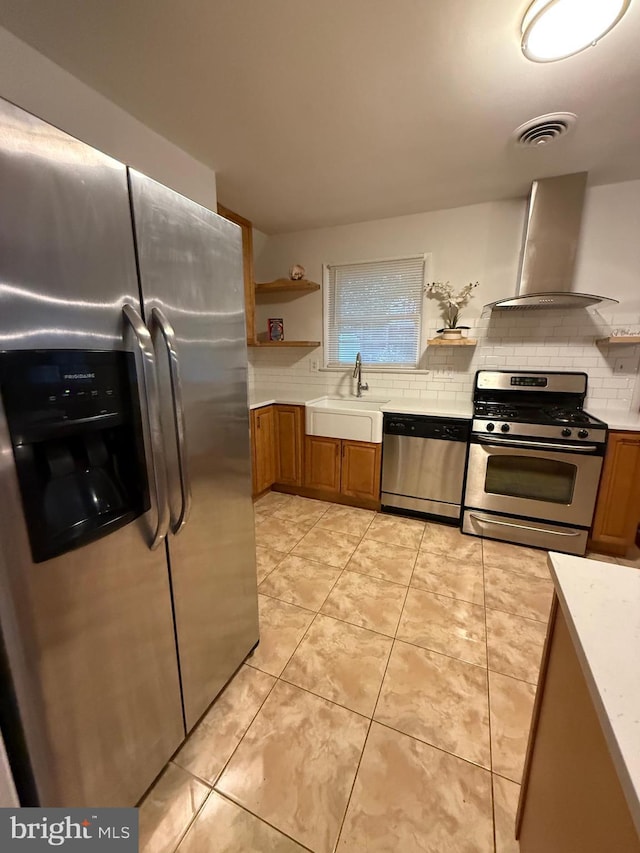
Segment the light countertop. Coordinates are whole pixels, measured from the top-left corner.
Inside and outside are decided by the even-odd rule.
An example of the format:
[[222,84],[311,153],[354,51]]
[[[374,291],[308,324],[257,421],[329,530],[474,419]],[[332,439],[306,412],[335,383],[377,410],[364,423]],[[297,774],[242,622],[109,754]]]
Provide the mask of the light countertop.
[[[470,395],[468,401],[447,401],[435,398],[405,398],[391,399],[380,408],[384,412],[423,415],[469,419],[473,417],[473,405]],[[303,405],[327,394],[323,389],[295,386],[288,388],[284,386],[276,389],[254,389],[249,396],[249,405],[251,409],[277,403],[285,405]],[[625,431],[640,431],[640,412],[611,409],[602,409],[590,405],[585,408],[589,413],[607,423],[610,429]]]
[[590,405],[585,407],[588,412],[608,424],[609,429],[625,431],[636,431],[640,432],[640,412],[626,410],[606,409],[601,409]]
[[316,399],[322,396],[324,392],[318,389],[292,388],[288,389],[284,385],[282,388],[274,389],[255,389],[249,393],[249,408],[253,409],[273,404],[290,405],[304,405],[309,401]]
[[[390,400],[380,407],[382,412],[390,412],[402,414],[430,415],[435,416],[468,419],[472,418],[472,403],[470,398],[468,402],[448,401],[435,399],[401,398]],[[323,391],[316,388],[289,388],[284,387],[276,389],[254,389],[249,395],[249,408],[253,409],[272,404],[293,405],[302,405],[326,395]],[[364,394],[362,400],[367,400]]]
[[454,401],[447,401],[435,398],[429,399],[417,399],[405,398],[396,400],[392,399],[381,407],[381,412],[391,412],[401,414],[410,414],[469,419],[473,417],[473,405],[470,396],[468,402]]
[[560,605],[564,615],[615,767],[637,830],[640,835],[640,575],[637,569],[556,553],[549,553],[549,563]]

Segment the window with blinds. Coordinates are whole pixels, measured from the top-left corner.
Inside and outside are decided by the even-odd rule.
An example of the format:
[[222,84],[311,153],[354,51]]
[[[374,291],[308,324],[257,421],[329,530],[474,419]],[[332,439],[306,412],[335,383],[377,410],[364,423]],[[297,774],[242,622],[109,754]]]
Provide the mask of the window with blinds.
[[357,352],[361,353],[363,363],[372,366],[404,368],[417,367],[420,354],[425,256],[328,266],[325,293],[325,359],[327,367],[338,367],[354,364]]

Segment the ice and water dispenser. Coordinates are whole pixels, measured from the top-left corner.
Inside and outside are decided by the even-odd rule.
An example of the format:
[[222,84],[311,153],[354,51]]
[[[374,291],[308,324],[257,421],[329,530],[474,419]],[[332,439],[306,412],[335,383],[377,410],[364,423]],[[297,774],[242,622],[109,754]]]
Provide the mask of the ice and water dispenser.
[[130,522],[149,508],[149,503],[134,358],[132,353],[116,351],[40,350],[0,352],[0,382],[5,413],[9,428],[25,516],[34,562],[41,562],[99,538]]

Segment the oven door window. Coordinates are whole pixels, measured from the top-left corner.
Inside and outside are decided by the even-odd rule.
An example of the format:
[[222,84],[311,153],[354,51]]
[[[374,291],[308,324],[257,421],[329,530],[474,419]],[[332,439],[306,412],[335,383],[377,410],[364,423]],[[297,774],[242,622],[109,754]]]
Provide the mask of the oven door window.
[[522,498],[567,505],[571,505],[578,470],[576,465],[550,458],[529,457],[524,455],[499,455],[488,456],[485,483],[485,493]]

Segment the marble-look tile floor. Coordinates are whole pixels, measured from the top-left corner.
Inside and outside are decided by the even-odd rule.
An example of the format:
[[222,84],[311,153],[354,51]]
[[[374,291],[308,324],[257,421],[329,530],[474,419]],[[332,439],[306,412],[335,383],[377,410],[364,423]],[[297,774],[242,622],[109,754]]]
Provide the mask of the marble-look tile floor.
[[141,849],[145,853],[333,853],[398,853],[518,853],[513,831],[526,745],[552,593],[545,552],[465,536],[451,527],[270,492],[255,504],[261,643],[177,753],[140,807]]

